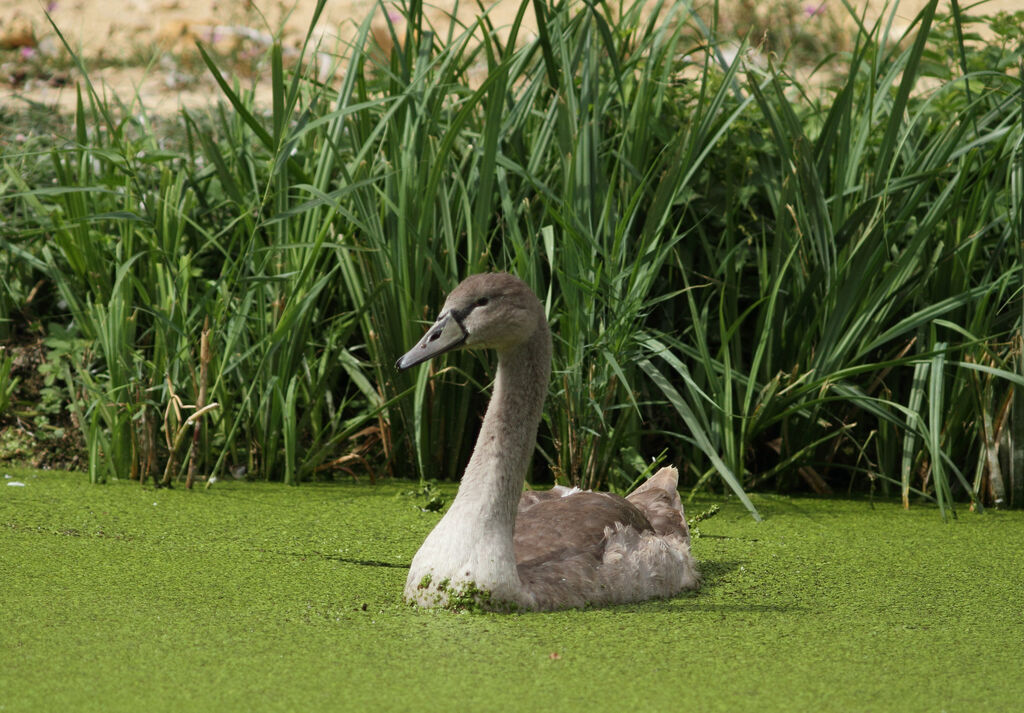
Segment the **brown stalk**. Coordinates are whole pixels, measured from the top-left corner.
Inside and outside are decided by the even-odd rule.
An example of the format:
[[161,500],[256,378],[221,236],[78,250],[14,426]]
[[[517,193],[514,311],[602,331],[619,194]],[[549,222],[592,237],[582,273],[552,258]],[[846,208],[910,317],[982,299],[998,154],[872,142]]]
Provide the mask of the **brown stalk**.
[[[199,391],[196,405],[197,413],[205,407],[208,395],[208,375],[210,359],[209,336],[210,331],[209,324],[209,315],[204,322],[200,343],[200,360]],[[198,461],[202,429],[202,422],[198,421],[193,432],[193,440],[186,482],[186,488],[191,490]]]
[[178,429],[173,439],[161,485],[166,486],[170,484],[171,478],[176,460],[174,455],[183,442],[189,427],[197,424],[201,416],[219,407],[219,403],[215,402],[199,409],[185,420]]

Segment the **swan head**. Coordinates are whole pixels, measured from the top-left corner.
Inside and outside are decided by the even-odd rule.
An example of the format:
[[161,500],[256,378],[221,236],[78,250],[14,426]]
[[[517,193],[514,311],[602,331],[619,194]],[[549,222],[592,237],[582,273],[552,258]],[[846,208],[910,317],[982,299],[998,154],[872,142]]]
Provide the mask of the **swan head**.
[[542,305],[528,285],[515,276],[505,273],[484,273],[470,276],[460,283],[449,295],[435,322],[417,344],[397,361],[396,368],[407,369],[448,351],[466,348],[490,348],[501,352],[528,341],[546,322]]

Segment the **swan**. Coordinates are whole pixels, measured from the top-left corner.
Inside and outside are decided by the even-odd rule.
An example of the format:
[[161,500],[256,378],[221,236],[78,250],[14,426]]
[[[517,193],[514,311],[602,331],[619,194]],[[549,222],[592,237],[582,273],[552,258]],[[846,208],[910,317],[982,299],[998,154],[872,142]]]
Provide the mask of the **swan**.
[[700,575],[690,551],[689,533],[677,487],[678,473],[674,467],[663,468],[627,497],[557,486],[547,491],[523,491],[526,472],[533,454],[551,369],[551,334],[542,304],[526,283],[508,273],[486,273],[469,276],[450,293],[438,317],[419,342],[397,361],[396,368],[405,370],[453,349],[491,348],[497,352],[498,363],[493,390],[474,449],[449,510],[430,533],[412,561],[403,596],[408,603],[425,607],[478,608],[502,611],[548,610],[616,604],[668,596],[699,587]]

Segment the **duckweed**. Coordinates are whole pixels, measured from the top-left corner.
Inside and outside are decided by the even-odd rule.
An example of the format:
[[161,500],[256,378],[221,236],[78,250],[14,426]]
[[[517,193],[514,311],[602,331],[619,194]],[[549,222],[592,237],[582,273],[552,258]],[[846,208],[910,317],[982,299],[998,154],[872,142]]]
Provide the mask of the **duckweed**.
[[[735,502],[725,501],[718,516],[703,521],[694,549],[706,578],[702,591],[668,600],[586,611],[504,614],[419,610],[401,602],[407,565],[440,514],[421,511],[395,493],[409,485],[282,485],[220,482],[208,491],[158,490],[122,482],[90,487],[82,475],[1,470],[25,487],[0,487],[0,711],[354,710],[381,711],[693,710],[698,711],[1010,711],[1023,699],[1024,512],[964,514],[946,523],[927,505],[904,512],[896,503],[757,497],[765,522],[756,524]],[[709,500],[690,507],[695,513],[713,504]]]

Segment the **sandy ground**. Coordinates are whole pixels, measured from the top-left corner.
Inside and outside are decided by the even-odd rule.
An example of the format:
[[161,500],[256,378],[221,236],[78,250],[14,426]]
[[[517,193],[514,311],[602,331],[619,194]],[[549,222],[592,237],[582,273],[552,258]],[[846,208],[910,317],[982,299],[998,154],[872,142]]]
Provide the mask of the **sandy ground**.
[[[192,106],[210,101],[213,85],[195,50],[196,40],[244,63],[247,57],[261,55],[277,35],[288,52],[302,46],[317,0],[292,0],[288,2],[218,2],[214,0],[126,0],[122,4],[101,0],[50,0],[48,6],[38,0],[0,0],[0,50],[8,58],[0,69],[0,103],[24,98],[66,109],[75,105],[74,77],[61,41],[47,19],[47,11],[71,47],[88,62],[92,82],[127,101],[137,94],[151,111],[172,111],[182,104]],[[386,42],[386,9],[374,0],[329,0],[314,33],[321,46],[340,53],[355,36],[359,25],[372,13],[376,33]],[[497,27],[512,24],[519,2],[499,2],[489,12]],[[479,13],[474,3],[462,2],[457,17],[461,22],[472,22]],[[448,26],[450,9],[432,8],[426,13],[431,20]],[[392,21],[399,27],[402,16],[390,9]],[[63,66],[54,71],[45,66]]]
[[[137,96],[150,111],[172,112],[181,106],[199,106],[216,96],[206,70],[197,59],[194,43],[197,39],[244,63],[247,56],[258,57],[277,34],[287,49],[300,46],[317,0],[219,2],[215,0],[125,0],[119,3],[101,0],[0,0],[0,103],[30,101],[67,109],[73,106],[75,74],[46,16],[47,10],[69,44],[88,62],[93,83],[127,102]],[[381,30],[386,26],[384,12],[400,15],[372,0],[329,0],[316,30],[323,47],[338,48],[353,38],[358,25],[371,13],[375,13],[374,25]],[[491,6],[491,21],[498,27],[509,26],[519,6],[519,1],[504,0]],[[447,17],[455,3],[443,0],[426,13],[433,21],[447,25]],[[898,15],[906,25],[926,0],[901,0]],[[1020,10],[1022,0],[991,0],[984,6],[987,12]],[[475,3],[463,0],[458,6],[458,20],[472,23],[478,11]],[[882,0],[868,0],[868,19],[881,12]],[[821,0],[807,0],[807,22],[815,21],[813,10]],[[532,12],[527,12],[527,32],[534,27]]]

